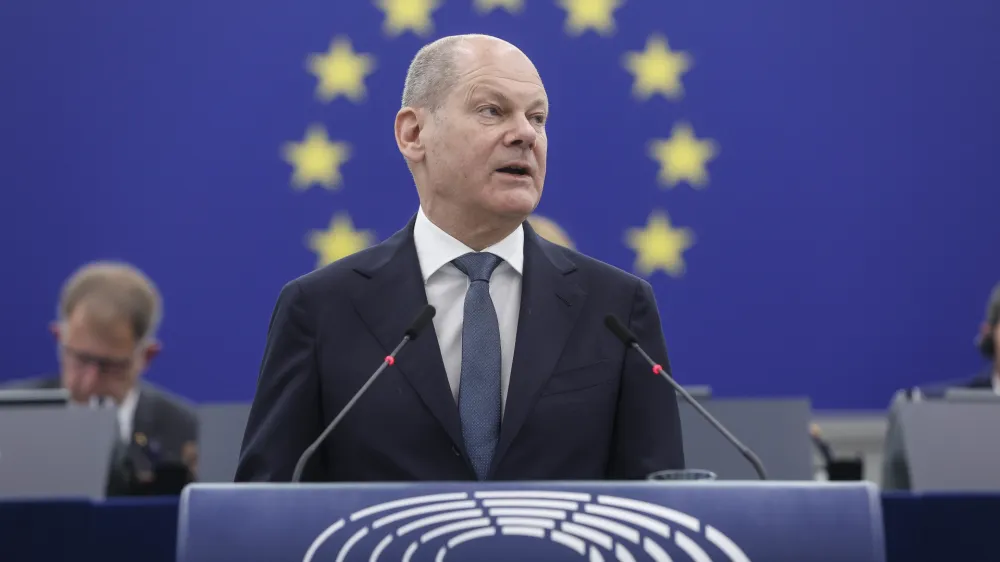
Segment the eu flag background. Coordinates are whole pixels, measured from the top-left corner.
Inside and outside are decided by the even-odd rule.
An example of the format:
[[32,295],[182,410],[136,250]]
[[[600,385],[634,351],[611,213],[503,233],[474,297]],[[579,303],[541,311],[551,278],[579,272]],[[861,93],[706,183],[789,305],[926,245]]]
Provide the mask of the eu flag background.
[[549,171],[536,222],[543,234],[649,280],[656,292],[676,378],[685,385],[710,385],[719,396],[809,396],[817,409],[882,409],[898,387],[972,375],[983,365],[972,344],[990,287],[1000,278],[1000,196],[998,88],[1000,8],[993,0],[930,1],[662,0],[435,0],[91,2],[36,0],[0,4],[0,252],[1,380],[56,371],[55,345],[48,331],[61,283],[78,266],[95,259],[127,259],[151,275],[164,295],[163,353],[147,376],[196,401],[250,400],[271,310],[281,285],[298,275],[392,235],[416,212],[418,199],[391,130],[408,62],[421,45],[443,35],[487,32],[515,43],[536,63],[550,96]]

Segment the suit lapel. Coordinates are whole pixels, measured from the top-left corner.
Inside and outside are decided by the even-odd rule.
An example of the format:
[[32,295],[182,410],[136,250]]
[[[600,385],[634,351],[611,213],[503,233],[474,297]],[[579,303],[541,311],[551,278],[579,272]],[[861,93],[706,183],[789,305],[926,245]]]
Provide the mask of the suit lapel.
[[[412,231],[415,222],[412,218],[407,227],[374,249],[366,263],[355,268],[356,272],[368,279],[366,285],[353,300],[358,314],[377,339],[387,354],[399,344],[405,331],[427,301]],[[457,405],[452,395],[434,327],[432,322],[417,339],[411,341],[400,351],[397,363],[392,367],[402,372],[428,408],[442,425],[457,447],[464,450],[464,445]]]
[[517,434],[534,404],[540,391],[552,373],[581,310],[586,293],[566,277],[577,268],[556,246],[540,239],[525,221],[525,259],[522,280],[522,292],[513,363],[499,442],[493,458],[493,469],[497,466]]

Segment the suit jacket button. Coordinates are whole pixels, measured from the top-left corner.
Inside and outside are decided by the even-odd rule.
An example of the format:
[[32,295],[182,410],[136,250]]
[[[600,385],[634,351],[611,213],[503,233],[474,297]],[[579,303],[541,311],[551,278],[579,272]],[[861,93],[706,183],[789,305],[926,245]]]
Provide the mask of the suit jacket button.
[[454,455],[460,457],[461,457],[461,453],[459,449],[454,445],[452,445],[451,449]]

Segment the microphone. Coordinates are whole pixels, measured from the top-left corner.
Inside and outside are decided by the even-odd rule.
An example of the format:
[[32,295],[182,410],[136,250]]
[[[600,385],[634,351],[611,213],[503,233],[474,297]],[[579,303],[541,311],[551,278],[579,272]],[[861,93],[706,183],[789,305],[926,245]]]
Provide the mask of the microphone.
[[690,404],[742,454],[753,467],[761,480],[767,479],[763,465],[757,455],[742,443],[708,412],[680,385],[658,364],[650,358],[638,343],[638,339],[615,315],[606,315],[605,320],[606,327],[627,346],[634,349],[651,365],[653,373],[663,376],[674,389],[681,394],[686,401]]
[[352,408],[357,401],[367,390],[379,375],[388,367],[395,363],[395,357],[408,342],[416,339],[422,331],[435,315],[436,309],[430,305],[425,305],[406,331],[401,341],[392,352],[388,355],[377,369],[315,441],[303,452],[298,461],[294,470],[291,482],[296,483],[300,481],[305,465],[328,436]]

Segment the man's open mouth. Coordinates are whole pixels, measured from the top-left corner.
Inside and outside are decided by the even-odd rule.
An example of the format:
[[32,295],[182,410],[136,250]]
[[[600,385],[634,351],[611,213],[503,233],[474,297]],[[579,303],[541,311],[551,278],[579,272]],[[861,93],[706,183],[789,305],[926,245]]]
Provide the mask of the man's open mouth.
[[518,166],[506,166],[496,170],[501,173],[505,173],[515,175],[523,176],[529,174],[529,170],[527,168]]

